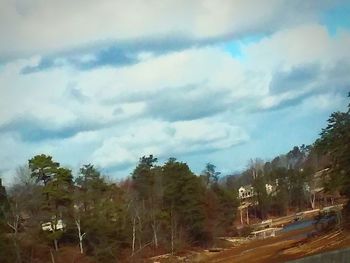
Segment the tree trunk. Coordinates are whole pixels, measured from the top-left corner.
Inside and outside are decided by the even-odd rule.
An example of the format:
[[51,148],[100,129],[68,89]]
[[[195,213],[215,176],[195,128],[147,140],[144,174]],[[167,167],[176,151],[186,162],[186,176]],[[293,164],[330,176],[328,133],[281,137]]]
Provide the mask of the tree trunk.
[[82,254],[84,253],[83,248],[83,243],[82,243],[84,235],[86,234],[84,232],[82,235],[81,230],[81,228],[80,219],[76,219],[75,221],[78,231],[79,245],[80,249],[80,253]]
[[170,214],[171,218],[171,255],[175,254],[174,253],[174,243],[175,229],[174,229],[175,227],[173,215],[173,211],[171,209],[171,216]]
[[312,209],[315,209],[315,200],[316,194],[314,193],[313,192],[310,196],[310,201]]
[[133,220],[133,224],[132,237],[132,255],[133,255],[135,251],[135,247],[136,233],[136,219],[134,216]]
[[57,239],[54,239],[54,245],[55,251],[58,251],[58,243]]
[[247,221],[248,226],[249,224],[249,207],[247,207],[246,217]]
[[243,225],[243,218],[242,207],[240,210],[240,217],[241,225]]
[[19,221],[20,217],[17,211],[18,211],[18,207],[16,202],[15,206],[15,210],[12,210],[12,214],[14,218],[12,224],[9,222],[7,222],[7,225],[12,228],[12,229],[14,232],[12,238],[14,245],[16,256],[16,262],[19,263],[21,262],[21,258],[20,251],[18,244],[17,233],[18,235]]
[[139,230],[139,247],[141,250],[142,246],[142,226],[141,217],[139,216],[137,216],[138,220]]
[[172,223],[171,228],[171,255],[175,254],[174,253],[174,227]]
[[[58,216],[57,214],[58,208],[57,203],[56,206],[56,212],[55,217],[53,223],[54,223],[52,227],[52,223],[51,221],[51,226],[54,232],[55,232],[59,229],[57,229],[58,219],[57,220]],[[54,239],[54,243],[55,251],[58,251],[58,240],[56,239]]]
[[157,235],[156,224],[155,219],[152,225],[153,231],[154,240],[155,248],[158,248],[158,242]]
[[51,259],[52,263],[55,263],[55,259],[51,249],[50,250]]
[[17,214],[14,224],[14,236],[13,238],[15,250],[17,262],[19,263],[22,262],[21,259],[20,251],[17,240],[17,236],[19,223],[19,217]]

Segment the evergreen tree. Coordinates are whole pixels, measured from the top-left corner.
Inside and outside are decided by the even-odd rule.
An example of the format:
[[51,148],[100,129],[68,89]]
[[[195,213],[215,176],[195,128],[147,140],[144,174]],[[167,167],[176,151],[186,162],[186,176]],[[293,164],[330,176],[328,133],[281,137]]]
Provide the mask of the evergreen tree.
[[189,241],[198,242],[203,239],[205,214],[204,213],[204,197],[205,189],[199,177],[195,176],[189,168],[187,164],[179,162],[172,158],[163,166],[164,203],[167,210],[171,215],[171,219],[177,223],[179,228],[179,233],[182,229],[188,234]]
[[9,204],[7,195],[5,187],[2,185],[2,181],[0,177],[0,262],[6,263],[10,263],[17,262],[16,249],[10,239],[6,236],[7,228],[6,219],[5,215],[9,210]]
[[44,154],[40,154],[42,155],[37,155],[28,161],[29,167],[31,171],[31,176],[37,180],[37,182],[41,182],[45,185],[51,180],[56,171],[59,166],[59,163],[53,161],[51,156],[48,156]]
[[[350,103],[346,112],[333,112],[328,120],[328,126],[322,130],[320,139],[316,140],[316,148],[323,153],[328,154],[331,158],[330,175],[330,179],[325,186],[329,192],[342,191],[349,199],[350,195]],[[348,205],[348,210],[350,210],[350,205]]]

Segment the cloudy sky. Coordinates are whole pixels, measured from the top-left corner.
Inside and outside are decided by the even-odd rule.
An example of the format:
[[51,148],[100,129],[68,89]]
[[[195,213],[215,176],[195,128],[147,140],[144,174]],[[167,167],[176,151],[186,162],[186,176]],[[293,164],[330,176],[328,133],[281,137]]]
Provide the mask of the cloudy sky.
[[56,160],[74,170],[84,163],[92,162],[111,177],[118,178],[128,175],[141,155],[154,154],[162,161],[172,156],[187,162],[195,172],[201,172],[206,162],[212,162],[224,173],[240,170],[246,166],[248,159],[258,157],[268,159],[287,151],[294,145],[309,144],[315,140],[331,112],[346,109],[347,93],[350,89],[350,1],[302,0],[127,0],[123,1],[91,0],[0,0],[0,155],[0,171],[6,183],[10,182],[15,169],[37,153],[52,154]]

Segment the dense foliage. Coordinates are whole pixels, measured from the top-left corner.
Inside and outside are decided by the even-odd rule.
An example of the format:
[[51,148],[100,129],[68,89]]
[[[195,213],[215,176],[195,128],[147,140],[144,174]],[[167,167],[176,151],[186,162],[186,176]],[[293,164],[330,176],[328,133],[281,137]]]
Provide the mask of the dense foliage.
[[[25,234],[30,250],[40,245],[47,248],[47,258],[57,256],[61,246],[79,246],[80,252],[90,256],[97,262],[114,262],[121,258],[125,261],[137,261],[144,253],[155,254],[159,251],[168,251],[173,253],[187,246],[198,245],[207,246],[212,245],[217,235],[225,234],[233,223],[235,210],[238,204],[235,195],[215,180],[209,182],[202,176],[195,175],[186,164],[171,158],[163,165],[157,165],[157,159],[151,155],[142,157],[130,177],[117,184],[108,180],[91,164],[83,165],[74,179],[71,170],[64,168],[50,156],[42,154],[29,159],[27,168],[23,167],[18,170],[19,175],[16,182],[11,188],[11,194],[8,199],[5,189],[1,188],[1,227],[6,235],[0,237],[0,245],[7,255],[12,255],[10,262],[15,259],[19,262],[26,262],[25,258],[33,256],[28,254],[28,248],[22,248],[18,245],[24,241],[20,239]],[[216,174],[214,165],[208,164],[212,173]],[[45,224],[47,230],[42,229]],[[9,243],[8,239],[15,241]]]
[[[333,112],[328,120],[328,126],[322,130],[321,137],[316,142],[316,146],[319,151],[329,156],[331,160],[330,165],[330,179],[325,186],[329,192],[334,192],[339,191],[344,194],[350,199],[350,103],[346,112]],[[347,210],[350,210],[349,204]]]
[[63,167],[50,156],[43,154],[35,156],[29,160],[27,165],[18,169],[16,182],[7,192],[0,182],[0,262],[34,262],[35,255],[34,250],[39,248],[46,255],[42,262],[53,260],[63,246],[77,247],[81,253],[89,256],[96,262],[115,262],[120,259],[124,261],[136,262],[145,255],[153,255],[163,252],[173,253],[189,246],[213,246],[217,236],[232,234],[234,222],[239,220],[237,209],[240,204],[238,197],[238,187],[249,184],[254,187],[254,218],[264,219],[270,215],[286,215],[290,210],[296,211],[315,206],[315,194],[310,190],[313,186],[315,172],[323,169],[328,172],[323,183],[326,193],[344,195],[350,198],[350,104],[347,112],[335,112],[329,117],[328,124],[314,145],[295,147],[290,151],[267,162],[257,159],[250,161],[246,170],[238,175],[221,176],[213,164],[208,163],[200,175],[194,174],[188,165],[173,158],[160,165],[153,155],[141,157],[131,176],[117,183],[108,180],[91,164],[83,165],[76,176],[70,170]]

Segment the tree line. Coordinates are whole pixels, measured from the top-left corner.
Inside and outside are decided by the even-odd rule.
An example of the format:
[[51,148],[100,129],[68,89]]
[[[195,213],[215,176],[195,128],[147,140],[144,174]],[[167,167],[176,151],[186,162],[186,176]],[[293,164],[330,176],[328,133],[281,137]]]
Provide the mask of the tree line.
[[[314,209],[316,204],[316,192],[313,190],[318,187],[323,187],[322,196],[325,200],[326,204],[334,204],[334,199],[346,199],[350,197],[350,103],[346,112],[336,112],[332,113],[327,122],[327,126],[322,131],[319,138],[311,145],[306,145],[296,146],[286,154],[279,155],[272,160],[265,162],[260,159],[250,160],[247,169],[238,176],[226,176],[226,182],[230,188],[237,190],[239,186],[249,184],[253,186],[255,191],[254,202],[258,205],[254,207],[255,212],[260,219],[265,219],[269,214],[282,216],[287,214],[289,210],[296,211],[300,211],[306,209]],[[273,194],[269,194],[266,188],[266,183],[273,187]],[[315,178],[315,173],[319,171],[324,171],[319,178]],[[349,204],[345,210],[350,211]]]
[[[171,157],[164,165],[157,165],[157,159],[151,155],[142,157],[129,178],[117,183],[108,180],[91,164],[83,165],[77,175],[73,176],[71,170],[63,167],[50,156],[42,154],[29,159],[28,166],[20,168],[18,182],[11,187],[8,194],[2,187],[2,229],[10,234],[2,237],[5,252],[7,260],[2,262],[28,262],[31,255],[27,252],[40,243],[48,247],[52,258],[58,253],[60,246],[69,245],[79,247],[80,252],[89,255],[97,262],[114,262],[118,259],[129,260],[134,262],[146,252],[153,254],[161,252],[173,253],[187,246],[208,246],[213,244],[215,236],[227,233],[232,225],[237,205],[236,195],[218,183],[218,176],[214,165],[208,164],[202,176],[196,176],[186,164]],[[47,225],[49,231],[43,231],[43,225]],[[8,243],[3,240],[10,237],[12,242]],[[23,242],[23,236],[30,242]]]
[[[318,170],[327,168],[327,179],[323,183],[326,192],[336,195],[350,197],[350,104],[347,112],[335,112],[329,118],[327,127],[323,129],[318,139],[312,145],[295,147],[287,153],[265,162],[260,159],[250,160],[247,169],[237,175],[220,176],[213,164],[208,163],[200,175],[193,173],[188,165],[171,157],[163,164],[159,164],[157,158],[152,155],[141,157],[130,176],[118,182],[108,179],[92,164],[83,165],[77,174],[62,166],[51,156],[43,154],[37,155],[30,159],[26,165],[18,168],[15,183],[7,189],[0,184],[0,262],[40,262],[37,255],[45,258],[41,262],[54,262],[61,248],[67,246],[76,247],[81,253],[90,257],[95,262],[115,262],[119,260],[126,262],[136,262],[143,257],[163,253],[174,253],[188,247],[199,246],[206,247],[215,245],[216,237],[235,234],[234,222],[239,204],[238,189],[241,185],[251,184],[255,190],[255,217],[263,219],[270,215],[286,215],[290,209],[297,211],[315,206],[315,200],[310,188],[313,182],[313,174]],[[274,194],[270,195],[266,188],[266,183],[274,186]],[[345,211],[350,211],[349,204]]]

